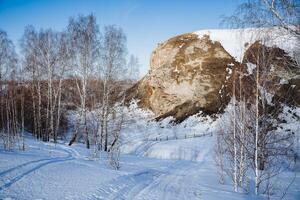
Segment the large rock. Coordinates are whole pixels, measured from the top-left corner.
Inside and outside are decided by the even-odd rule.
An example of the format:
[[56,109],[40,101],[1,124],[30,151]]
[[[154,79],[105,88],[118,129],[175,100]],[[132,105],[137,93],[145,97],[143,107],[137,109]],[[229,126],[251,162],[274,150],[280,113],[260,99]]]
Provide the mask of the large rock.
[[226,81],[230,76],[230,67],[234,65],[238,65],[233,58],[222,46],[219,42],[212,41],[207,34],[200,38],[195,34],[183,34],[170,39],[163,43],[159,44],[157,48],[152,52],[150,63],[150,70],[148,74],[133,87],[127,91],[127,100],[135,98],[140,100],[139,104],[143,107],[149,108],[155,113],[158,118],[165,117],[172,115],[179,121],[181,121],[190,115],[202,111],[208,113],[215,113],[221,110],[223,106],[227,104],[228,100],[224,94],[224,90],[226,87]]
[[[260,70],[259,77],[259,83],[265,85],[259,91],[264,94],[271,108],[283,103],[295,106],[300,106],[300,72],[298,64],[290,55],[299,55],[299,51],[294,46],[294,41],[299,41],[286,38],[280,39],[277,34],[272,40],[268,40],[267,46],[260,43],[266,34],[260,34],[254,39],[249,35],[242,39],[240,33],[233,30],[216,30],[213,31],[183,34],[172,38],[163,43],[159,44],[153,52],[151,56],[149,73],[135,85],[127,91],[126,98],[129,102],[132,99],[138,99],[140,106],[150,109],[155,113],[157,119],[174,116],[178,123],[191,115],[201,111],[207,114],[213,114],[222,111],[225,106],[227,106],[233,94],[233,88],[235,88],[237,100],[240,100],[240,96],[251,104],[255,103],[256,87],[256,70],[258,65]],[[240,84],[242,84],[242,90],[240,90]],[[228,54],[227,49],[232,55]],[[236,58],[240,63],[235,61]],[[223,48],[222,43],[226,49]]]
[[[259,91],[266,97],[269,104],[271,105],[280,103],[286,104],[290,106],[300,106],[300,70],[298,65],[296,61],[285,52],[284,50],[274,46],[272,47],[268,47],[262,44],[258,41],[257,41],[248,47],[244,55],[243,60],[244,67],[248,68],[245,73],[247,75],[243,77],[243,84],[248,84],[248,86],[243,88],[251,88],[253,92],[249,91],[246,98],[255,97],[256,82],[255,84],[257,72],[257,65],[259,70],[259,81],[262,86],[263,84],[263,90]],[[253,69],[249,71],[249,67]]]

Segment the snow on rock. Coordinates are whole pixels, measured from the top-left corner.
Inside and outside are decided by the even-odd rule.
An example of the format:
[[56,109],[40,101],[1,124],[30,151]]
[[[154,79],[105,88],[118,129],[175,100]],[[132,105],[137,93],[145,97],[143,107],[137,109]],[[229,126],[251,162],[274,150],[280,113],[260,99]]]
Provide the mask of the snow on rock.
[[275,46],[280,48],[288,52],[291,56],[295,56],[295,52],[298,50],[299,52],[299,39],[284,30],[277,28],[249,28],[245,29],[220,29],[202,30],[194,32],[200,38],[204,37],[205,35],[209,36],[211,40],[220,42],[227,52],[228,51],[237,61],[242,62],[243,57],[245,52],[248,47],[248,45],[253,44],[256,40],[263,41],[267,41],[264,44],[270,47]]
[[247,69],[247,70],[250,75],[253,74],[253,71],[256,67],[256,65],[252,63],[246,63]]
[[282,113],[279,114],[279,117],[282,121],[282,123],[280,123],[277,129],[277,131],[288,131],[296,135],[295,140],[296,138],[295,145],[296,149],[300,152],[300,108],[298,107],[294,107],[284,106],[283,109]]

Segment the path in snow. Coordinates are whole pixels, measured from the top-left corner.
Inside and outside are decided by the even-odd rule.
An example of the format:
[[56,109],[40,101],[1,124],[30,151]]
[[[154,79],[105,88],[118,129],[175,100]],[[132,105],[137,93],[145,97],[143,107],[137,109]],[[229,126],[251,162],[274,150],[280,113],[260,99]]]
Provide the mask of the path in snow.
[[199,169],[199,165],[193,162],[181,161],[177,161],[168,165],[164,170],[146,169],[135,173],[122,176],[112,180],[104,186],[98,189],[96,193],[90,196],[88,199],[95,199],[106,200],[121,199],[144,200],[169,199],[176,199],[180,200],[189,199],[200,199],[201,195],[201,192],[199,188],[193,187],[192,182],[191,171],[195,171]]
[[24,177],[27,176],[45,166],[56,163],[68,161],[76,159],[72,156],[73,151],[69,151],[64,148],[60,150],[55,150],[53,151],[58,151],[60,153],[67,154],[67,156],[61,157],[55,157],[40,159],[34,160],[20,164],[16,166],[1,172],[0,173],[0,179],[4,181],[5,179],[4,184],[0,185],[0,191],[11,186],[11,185],[15,183]]
[[[141,157],[134,155],[121,155],[121,169],[117,171],[113,170],[108,166],[105,154],[101,156],[100,160],[93,160],[90,156],[90,150],[85,149],[83,145],[75,145],[71,147],[59,144],[55,148],[43,143],[38,144],[36,141],[31,141],[35,146],[24,152],[8,152],[0,151],[0,199],[8,198],[21,200],[34,199],[39,199],[98,200],[158,200],[162,199],[167,200],[190,200],[208,199],[212,200],[223,199],[253,199],[254,197],[239,193],[234,193],[229,180],[224,186],[217,183],[218,179],[211,152],[207,151],[206,145],[202,144],[211,140],[211,137],[207,137],[205,141],[199,142],[205,138],[198,139],[194,139],[196,143],[202,146],[202,155],[200,161],[196,162],[185,160],[165,160],[154,158]],[[150,142],[143,147],[139,145],[135,153],[140,153],[144,150],[160,143]],[[291,199],[297,199],[299,180],[297,178],[297,184],[293,185]]]

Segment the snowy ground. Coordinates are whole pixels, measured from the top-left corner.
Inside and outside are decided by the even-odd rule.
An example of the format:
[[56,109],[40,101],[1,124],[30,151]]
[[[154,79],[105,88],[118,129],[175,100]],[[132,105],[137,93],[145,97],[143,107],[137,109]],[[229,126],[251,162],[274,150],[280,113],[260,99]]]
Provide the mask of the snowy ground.
[[[0,199],[104,199],[153,200],[158,199],[169,200],[198,199],[258,199],[251,195],[234,193],[230,180],[226,180],[224,186],[218,183],[217,172],[213,158],[214,131],[217,122],[209,118],[192,117],[180,125],[170,125],[168,119],[160,123],[148,122],[146,118],[151,118],[151,113],[145,113],[136,109],[133,113],[132,122],[126,125],[123,130],[121,150],[121,169],[117,171],[112,169],[108,164],[105,154],[100,155],[100,159],[93,159],[91,150],[85,149],[83,144],[76,144],[70,147],[62,142],[56,145],[43,143],[30,138],[26,138],[27,148],[24,152],[20,151],[6,152],[0,149]],[[300,199],[300,182],[299,171],[297,176],[285,199]],[[295,173],[289,171],[282,174],[278,182],[282,185],[289,183]],[[279,195],[273,199],[278,199]]]
[[240,199],[242,195],[232,193],[232,188],[229,186],[218,186],[216,183],[217,178],[215,173],[210,172],[214,165],[208,161],[197,162],[180,160],[165,160],[127,155],[122,155],[121,160],[121,170],[117,171],[113,170],[108,166],[104,154],[99,161],[91,159],[90,152],[85,150],[83,145],[76,145],[73,147],[67,147],[63,144],[59,144],[55,146],[41,143],[31,139],[26,141],[30,144],[27,151],[23,152],[7,152],[1,151],[0,180],[0,199],[10,198],[15,199],[219,199],[225,195],[229,195],[231,198]]

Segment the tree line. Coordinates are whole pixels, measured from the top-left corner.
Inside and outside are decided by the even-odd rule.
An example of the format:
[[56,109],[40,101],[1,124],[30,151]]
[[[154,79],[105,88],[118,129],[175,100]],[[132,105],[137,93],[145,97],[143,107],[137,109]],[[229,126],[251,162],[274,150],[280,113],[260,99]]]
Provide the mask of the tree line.
[[[38,140],[55,142],[64,136],[66,130],[70,128],[67,118],[67,110],[77,110],[79,114],[73,124],[73,133],[69,145],[83,138],[86,147],[90,149],[90,142],[96,144],[98,150],[110,151],[111,143],[118,137],[116,133],[112,133],[111,124],[116,112],[115,103],[123,101],[122,95],[125,89],[138,79],[139,61],[133,54],[127,59],[126,36],[122,29],[114,25],[105,26],[101,31],[94,15],[90,14],[86,16],[80,15],[76,17],[71,17],[67,26],[64,31],[55,31],[49,28],[37,30],[32,26],[26,26],[20,42],[20,54],[18,55],[12,42],[8,37],[5,31],[0,30],[0,103],[1,107],[0,114],[0,130],[2,143],[5,149],[12,149],[17,143],[23,149],[25,148],[24,139],[24,133],[29,132]],[[93,113],[95,119],[93,123],[99,127],[92,129],[89,121],[92,110],[97,111]]]

